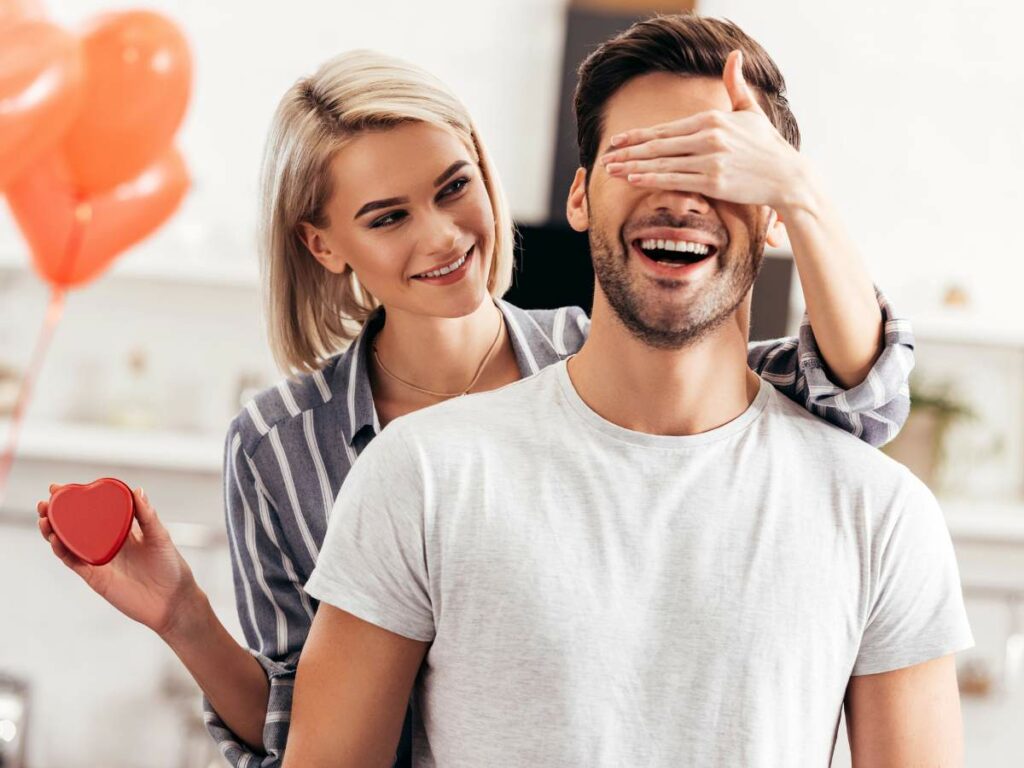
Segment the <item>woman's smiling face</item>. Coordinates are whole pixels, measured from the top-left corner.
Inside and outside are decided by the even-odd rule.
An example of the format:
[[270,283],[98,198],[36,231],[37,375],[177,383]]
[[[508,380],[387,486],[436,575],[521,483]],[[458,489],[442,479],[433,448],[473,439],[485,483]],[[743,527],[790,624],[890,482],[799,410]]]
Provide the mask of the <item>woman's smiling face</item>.
[[493,210],[478,163],[454,133],[427,123],[411,122],[389,129],[367,131],[346,142],[331,161],[333,193],[325,208],[328,224],[324,229],[301,224],[302,236],[313,255],[331,272],[340,272],[347,266],[353,270],[362,285],[384,305],[412,313],[438,317],[460,317],[475,311],[487,295],[487,281],[494,255],[495,223]]

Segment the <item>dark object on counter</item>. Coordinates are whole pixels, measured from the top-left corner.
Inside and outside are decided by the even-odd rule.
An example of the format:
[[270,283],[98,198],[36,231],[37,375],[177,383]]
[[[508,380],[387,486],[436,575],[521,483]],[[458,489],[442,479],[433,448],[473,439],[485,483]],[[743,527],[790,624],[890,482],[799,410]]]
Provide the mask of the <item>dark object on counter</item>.
[[573,100],[578,78],[577,71],[582,61],[602,43],[630,27],[635,21],[650,17],[654,12],[679,13],[693,10],[697,0],[573,0],[566,11],[565,36],[561,69],[561,81],[549,203],[548,221],[564,221],[566,197],[579,164],[579,156]]

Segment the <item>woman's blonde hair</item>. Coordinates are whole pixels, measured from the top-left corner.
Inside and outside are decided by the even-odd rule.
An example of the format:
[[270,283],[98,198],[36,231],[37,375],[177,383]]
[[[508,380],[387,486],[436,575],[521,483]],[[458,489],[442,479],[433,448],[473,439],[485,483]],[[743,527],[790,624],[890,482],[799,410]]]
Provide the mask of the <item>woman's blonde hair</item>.
[[379,53],[361,50],[345,53],[325,62],[313,76],[298,80],[285,94],[276,110],[267,142],[262,171],[260,249],[269,341],[277,365],[287,373],[316,370],[355,337],[379,301],[361,285],[350,267],[340,274],[330,273],[315,260],[300,237],[299,223],[308,222],[318,228],[329,226],[325,208],[332,195],[331,161],[340,146],[362,131],[388,129],[407,122],[428,123],[452,131],[479,165],[495,219],[495,247],[486,287],[492,296],[503,296],[512,280],[514,234],[512,221],[497,174],[466,108],[442,82],[415,65]]

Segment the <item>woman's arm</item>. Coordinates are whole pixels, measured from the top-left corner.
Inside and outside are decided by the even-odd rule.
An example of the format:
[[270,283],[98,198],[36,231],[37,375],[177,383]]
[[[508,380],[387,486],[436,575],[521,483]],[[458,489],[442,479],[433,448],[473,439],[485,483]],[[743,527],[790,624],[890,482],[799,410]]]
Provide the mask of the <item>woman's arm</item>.
[[231,636],[215,614],[206,596],[197,586],[194,594],[173,627],[161,636],[186,667],[224,724],[257,754],[264,754],[263,737],[270,686],[267,675],[257,660]]
[[[275,500],[270,497],[260,474],[261,463],[242,445],[248,418],[243,413],[231,424],[226,441],[224,476],[226,508],[225,517],[239,620],[249,647],[258,650],[246,652],[264,677],[263,696],[257,701],[250,700],[247,711],[205,689],[204,711],[207,730],[228,762],[235,766],[274,768],[280,765],[288,737],[297,660],[312,624],[315,608],[303,589],[305,574],[300,575],[277,517]],[[254,743],[242,734],[255,732],[261,736]],[[249,442],[250,450],[257,453],[258,443]]]
[[808,314],[821,357],[831,375],[831,379],[848,390],[864,381],[883,349],[883,321],[874,287],[857,249],[851,241],[831,200],[825,195],[810,169],[801,159],[797,164],[797,180],[788,186],[789,194],[786,205],[780,205],[776,212],[785,225],[799,275]]
[[[48,502],[43,501],[38,504],[40,531],[58,558],[109,603],[130,618],[152,629],[178,654],[199,686],[215,704],[238,736],[250,745],[261,745],[266,709],[268,681],[258,662],[233,639],[215,615],[206,596],[196,583],[190,568],[174,544],[142,489],[133,491],[136,519],[123,547],[111,562],[102,566],[93,566],[79,559],[64,547],[54,533],[48,517]],[[51,494],[59,487],[51,485]]]

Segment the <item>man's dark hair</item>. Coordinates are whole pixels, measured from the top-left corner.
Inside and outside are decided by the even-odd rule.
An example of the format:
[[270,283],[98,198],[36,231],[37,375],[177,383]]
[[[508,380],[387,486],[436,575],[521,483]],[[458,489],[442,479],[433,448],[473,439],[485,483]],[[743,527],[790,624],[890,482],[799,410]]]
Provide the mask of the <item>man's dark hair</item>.
[[773,125],[790,144],[799,150],[799,130],[786,98],[784,79],[776,64],[762,47],[732,22],[690,14],[656,16],[633,24],[630,28],[604,43],[585,59],[578,71],[579,78],[574,97],[580,164],[589,174],[595,162],[604,125],[604,106],[617,90],[634,78],[648,73],[663,72],[686,76],[721,77],[730,51],[740,49],[743,54],[743,74]]

